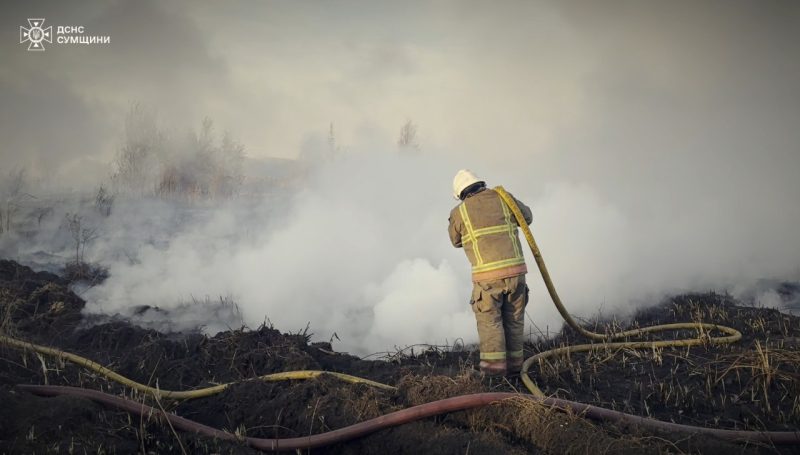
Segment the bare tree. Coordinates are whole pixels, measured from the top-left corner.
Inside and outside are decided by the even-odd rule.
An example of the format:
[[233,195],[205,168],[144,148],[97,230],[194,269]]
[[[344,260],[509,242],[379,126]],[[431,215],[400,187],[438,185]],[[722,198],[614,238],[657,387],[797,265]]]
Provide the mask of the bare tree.
[[96,194],[95,201],[95,207],[101,215],[108,217],[111,213],[112,208],[114,199],[114,195],[110,193],[106,190],[105,186],[101,184]]
[[194,193],[205,198],[209,198],[213,197],[212,178],[215,172],[215,150],[213,136],[214,129],[212,120],[208,117],[203,117],[199,133],[192,135],[193,137],[190,154],[188,157],[189,162],[184,161],[183,166],[188,167],[189,175],[184,174],[194,187]]
[[327,141],[330,154],[334,155],[336,151],[336,141],[333,122],[331,122],[329,128],[329,132]]
[[215,175],[215,192],[222,197],[231,197],[238,194],[244,182],[243,162],[244,160],[244,145],[235,140],[230,132],[226,131],[222,137],[219,151],[217,171]]
[[401,150],[410,151],[419,151],[420,148],[417,137],[417,126],[409,119],[402,125],[397,142],[397,144]]
[[116,157],[115,162],[116,171],[112,177],[112,182],[116,191],[130,194],[137,193],[141,195],[149,193],[153,190],[154,178],[157,172],[158,160],[163,151],[166,135],[157,125],[155,113],[139,104],[134,102],[127,115],[125,122],[125,137],[124,142]]
[[74,271],[70,275],[79,278],[86,276],[87,268],[84,259],[86,245],[97,237],[96,229],[85,226],[83,217],[77,214],[66,213],[65,218],[67,223],[67,227],[73,239],[75,247],[75,252]]
[[8,172],[5,180],[0,188],[0,195],[3,205],[0,209],[0,234],[11,232],[13,218],[19,209],[22,197],[25,196],[24,189],[26,185],[26,170],[22,168]]

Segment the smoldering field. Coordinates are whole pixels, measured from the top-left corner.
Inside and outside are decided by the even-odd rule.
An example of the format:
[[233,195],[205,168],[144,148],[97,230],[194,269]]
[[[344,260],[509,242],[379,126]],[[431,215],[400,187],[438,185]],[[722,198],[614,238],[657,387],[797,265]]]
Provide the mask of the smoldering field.
[[[331,341],[336,349],[362,355],[418,344],[451,345],[478,341],[469,301],[469,268],[462,252],[451,247],[446,232],[448,213],[455,203],[449,195],[454,163],[431,152],[385,147],[382,151],[351,146],[345,154],[330,141],[301,160],[271,162],[243,161],[242,179],[235,192],[217,197],[140,189],[162,187],[166,166],[153,165],[155,178],[135,191],[109,187],[105,206],[94,191],[48,194],[28,181],[11,198],[11,177],[6,181],[7,227],[2,238],[2,256],[35,266],[60,270],[80,255],[85,262],[107,270],[108,279],[92,281],[89,273],[73,285],[87,302],[85,312],[91,322],[119,316],[138,324],[168,332],[202,330],[210,334],[244,325],[254,328],[265,322],[289,332],[312,331],[316,340]],[[685,181],[675,188],[671,182],[640,180],[626,191],[611,182],[604,188],[548,175],[544,162],[530,159],[522,166],[506,167],[502,162],[473,166],[492,185],[501,184],[534,209],[532,228],[568,310],[579,317],[610,316],[622,318],[641,306],[657,304],[667,295],[691,291],[731,291],[755,304],[784,308],[796,305],[797,293],[776,293],[780,283],[799,281],[796,194],[779,194],[781,181],[738,181],[747,191],[722,197],[707,190],[709,181]],[[543,287],[532,257],[528,257],[531,297],[526,323],[531,337],[558,331],[562,324]],[[78,235],[65,220],[67,215],[82,221]],[[182,181],[197,182],[203,179],[184,175]],[[771,190],[769,201],[758,196]],[[176,162],[163,157],[153,162]]]
[[[61,268],[75,259],[76,244],[65,215],[80,216],[84,260],[108,269],[107,280],[76,288],[87,301],[86,314],[119,315],[162,330],[189,330],[202,326],[210,333],[244,324],[255,327],[267,320],[283,331],[309,331],[341,350],[364,354],[416,343],[447,344],[477,341],[469,304],[469,268],[462,252],[450,247],[446,233],[451,178],[459,168],[471,168],[493,185],[501,184],[534,209],[533,230],[564,302],[576,317],[625,316],[635,309],[685,291],[728,291],[757,305],[796,307],[797,294],[780,291],[781,283],[800,281],[800,118],[798,38],[800,11],[792,2],[679,4],[594,6],[588,3],[459,4],[386,4],[374,9],[352,2],[307,6],[267,3],[232,9],[221,5],[119,1],[78,6],[9,4],[0,33],[12,34],[0,46],[10,57],[7,71],[0,72],[0,176],[8,176],[0,202],[8,227],[0,237],[0,255],[41,267]],[[169,137],[146,168],[152,178],[117,192],[109,178],[122,170],[114,158],[126,143],[125,111],[130,100],[139,100],[159,113],[156,123],[139,125],[146,138],[163,129]],[[208,114],[243,143],[240,180],[215,180],[183,138],[186,127]],[[52,48],[37,59],[15,47],[18,26],[40,12],[54,23],[74,23],[114,38],[109,48]],[[562,324],[528,256],[532,294],[526,324],[532,336],[556,332]],[[397,129],[410,117],[419,128],[415,147],[398,150]],[[94,201],[100,184],[114,197],[110,215],[101,214]],[[14,186],[15,168],[29,171],[24,187]],[[199,198],[190,186],[205,179],[207,189]],[[224,136],[214,133],[215,146],[223,147]]]

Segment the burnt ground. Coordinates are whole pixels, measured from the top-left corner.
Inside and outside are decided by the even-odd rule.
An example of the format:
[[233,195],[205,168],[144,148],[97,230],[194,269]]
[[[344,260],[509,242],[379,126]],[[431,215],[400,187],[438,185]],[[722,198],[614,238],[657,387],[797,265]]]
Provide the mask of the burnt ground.
[[[491,379],[472,374],[478,353],[470,349],[399,351],[371,361],[332,351],[325,343],[310,343],[306,333],[285,334],[269,326],[223,332],[210,338],[201,334],[163,334],[118,320],[90,326],[80,314],[84,302],[70,290],[66,279],[46,272],[37,272],[11,261],[0,261],[0,334],[62,349],[91,359],[137,381],[172,390],[192,389],[225,382],[242,381],[218,395],[182,402],[154,402],[92,372],[48,357],[0,345],[0,453],[257,453],[244,445],[173,431],[154,417],[140,418],[75,397],[40,398],[17,389],[15,384],[44,384],[80,386],[140,400],[205,424],[252,437],[297,437],[336,429],[408,407],[446,397],[485,391],[525,391],[518,377]],[[794,430],[800,427],[800,318],[769,310],[742,306],[728,295],[711,294],[683,295],[638,313],[628,322],[603,321],[596,326],[644,326],[667,322],[712,321],[739,329],[744,339],[734,345],[639,351],[596,352],[555,359],[530,373],[546,394],[679,423],[748,430]],[[658,434],[589,421],[524,401],[511,401],[475,410],[458,412],[387,429],[359,439],[310,451],[316,453],[437,453],[800,453],[800,448],[736,444],[682,434]],[[266,383],[246,379],[270,373],[306,369],[338,371],[398,386],[396,393],[326,377],[313,380]],[[567,329],[547,340],[526,346],[526,357],[553,347],[586,342]],[[693,333],[664,335],[672,337],[694,337]]]

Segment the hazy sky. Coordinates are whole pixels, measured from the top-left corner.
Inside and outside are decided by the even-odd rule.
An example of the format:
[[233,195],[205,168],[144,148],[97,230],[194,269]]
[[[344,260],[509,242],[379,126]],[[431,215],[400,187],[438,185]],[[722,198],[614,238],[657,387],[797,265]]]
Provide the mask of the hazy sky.
[[[673,171],[685,156],[716,162],[746,135],[751,144],[731,156],[768,155],[778,169],[798,154],[800,6],[794,1],[562,2],[379,2],[369,1],[233,2],[125,1],[100,2],[30,1],[4,2],[0,8],[0,120],[2,165],[26,165],[41,173],[55,171],[74,178],[82,167],[104,172],[122,135],[122,120],[131,101],[155,107],[162,122],[182,132],[207,115],[241,139],[251,156],[295,157],[308,138],[325,134],[333,121],[341,144],[358,149],[393,143],[404,120],[417,122],[423,148],[479,163],[500,158],[528,164],[530,157],[548,157],[549,172],[582,172],[596,175],[598,166],[608,168],[610,155],[622,165],[659,164],[654,172]],[[88,34],[111,35],[110,46],[52,45],[43,53],[28,52],[18,41],[18,29],[30,17],[45,17],[47,25],[84,25]]]

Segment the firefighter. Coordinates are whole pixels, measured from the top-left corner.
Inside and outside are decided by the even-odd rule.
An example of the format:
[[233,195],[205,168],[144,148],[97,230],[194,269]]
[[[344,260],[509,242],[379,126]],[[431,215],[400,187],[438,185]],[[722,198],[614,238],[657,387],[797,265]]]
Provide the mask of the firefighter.
[[[529,291],[525,279],[527,269],[517,231],[518,225],[514,215],[495,190],[486,187],[485,183],[469,170],[459,170],[453,181],[453,196],[462,202],[451,211],[449,221],[449,236],[454,247],[463,248],[472,266],[472,276],[473,288],[470,303],[476,319],[480,345],[480,359],[479,368],[482,373],[493,376],[519,372],[523,363],[524,317]],[[514,198],[516,203],[522,212],[526,221],[531,224],[532,217],[530,208]]]

